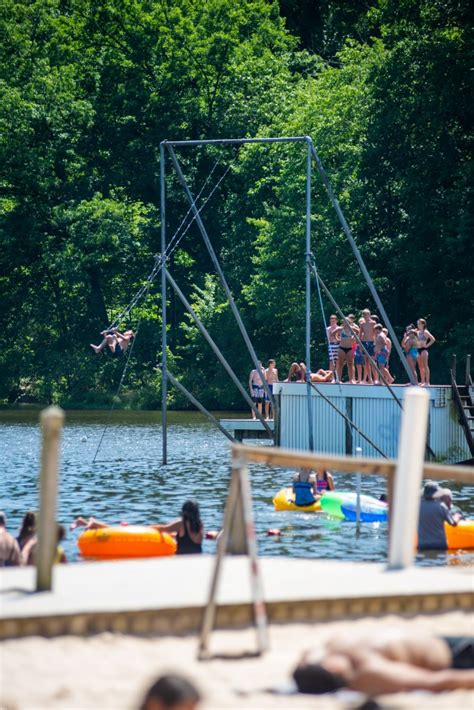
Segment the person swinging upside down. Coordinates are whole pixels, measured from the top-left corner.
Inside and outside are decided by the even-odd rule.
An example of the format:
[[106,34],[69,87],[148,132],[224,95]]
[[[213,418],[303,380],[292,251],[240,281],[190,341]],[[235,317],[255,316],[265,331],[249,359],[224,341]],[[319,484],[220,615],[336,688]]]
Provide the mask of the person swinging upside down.
[[131,330],[127,330],[122,334],[116,329],[109,330],[106,330],[101,332],[103,339],[100,345],[90,344],[95,353],[98,354],[107,346],[112,357],[120,357],[125,353],[135,336],[134,332]]

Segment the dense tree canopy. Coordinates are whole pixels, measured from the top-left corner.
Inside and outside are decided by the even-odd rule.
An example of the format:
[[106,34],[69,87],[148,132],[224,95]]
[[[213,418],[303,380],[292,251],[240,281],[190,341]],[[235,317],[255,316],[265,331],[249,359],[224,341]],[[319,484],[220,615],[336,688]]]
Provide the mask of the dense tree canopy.
[[[274,135],[311,135],[390,316],[400,335],[407,322],[423,316],[439,340],[431,354],[435,380],[446,381],[450,354],[464,355],[474,344],[474,301],[472,255],[472,111],[471,92],[472,16],[467,0],[374,0],[370,2],[244,0],[5,0],[0,11],[0,401],[60,401],[67,406],[101,406],[111,401],[122,374],[123,362],[95,356],[89,346],[108,323],[122,312],[151,270],[160,245],[159,145],[162,140]],[[180,149],[179,158],[193,194],[201,193],[202,216],[260,357],[276,356],[282,371],[303,352],[305,157],[302,145]],[[169,259],[171,272],[243,381],[251,364],[196,224],[191,224]],[[212,407],[240,407],[243,402],[173,294],[169,293],[168,310],[171,368],[201,400]],[[344,311],[374,307],[319,179],[314,178],[312,240],[319,270]],[[159,400],[160,376],[156,366],[160,353],[161,301],[156,283],[120,325],[139,328],[121,398],[122,405],[154,407]],[[190,207],[167,159],[167,231],[171,240]],[[314,298],[314,367],[326,364],[322,316]],[[173,390],[169,401],[177,407],[186,404]]]

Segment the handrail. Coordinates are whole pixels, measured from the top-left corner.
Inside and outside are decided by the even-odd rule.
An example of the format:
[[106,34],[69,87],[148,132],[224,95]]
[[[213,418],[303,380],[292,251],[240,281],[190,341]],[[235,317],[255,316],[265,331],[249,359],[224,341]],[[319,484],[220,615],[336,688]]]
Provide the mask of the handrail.
[[[393,459],[379,459],[371,457],[359,457],[321,453],[312,453],[273,447],[257,447],[248,445],[234,444],[232,448],[232,457],[251,462],[276,466],[299,468],[315,468],[320,467],[352,473],[361,473],[365,475],[377,474],[390,477],[395,473],[397,461]],[[423,468],[423,477],[438,480],[450,480],[474,485],[474,468],[468,466],[437,464],[426,461]]]
[[459,392],[458,386],[456,382],[455,371],[454,367],[452,367],[450,372],[451,380],[451,387],[456,408],[460,423],[464,431],[466,439],[471,455],[474,456],[474,440],[462,401]]

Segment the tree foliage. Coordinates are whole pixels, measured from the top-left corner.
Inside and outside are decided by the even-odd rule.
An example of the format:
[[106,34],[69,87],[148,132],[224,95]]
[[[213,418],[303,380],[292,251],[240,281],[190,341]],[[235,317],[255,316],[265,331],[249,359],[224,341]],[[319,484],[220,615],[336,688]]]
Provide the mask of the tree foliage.
[[[121,313],[150,271],[159,248],[159,144],[163,139],[311,134],[393,323],[400,329],[418,316],[426,317],[438,341],[431,360],[437,380],[445,380],[448,360],[453,351],[467,352],[473,344],[472,213],[472,105],[470,101],[471,10],[466,0],[379,0],[341,3],[252,0],[119,0],[5,0],[0,11],[0,373],[0,400],[59,400],[68,405],[94,406],[112,401],[124,364],[95,356],[89,348],[101,329]],[[282,370],[303,352],[304,320],[305,155],[302,145],[183,149],[177,153],[194,196],[201,191],[202,216],[260,357],[276,356]],[[170,257],[170,270],[244,383],[251,363],[195,223]],[[210,407],[239,407],[243,403],[173,293],[168,296],[170,359],[174,373]],[[313,181],[312,239],[318,269],[345,311],[373,306],[320,180]],[[140,329],[122,394],[128,406],[155,406],[159,399],[160,298],[155,286],[122,324]],[[167,159],[167,232],[170,240],[190,207]],[[325,365],[323,325],[315,297],[313,317],[315,364]],[[186,406],[173,390],[170,397],[175,406]]]

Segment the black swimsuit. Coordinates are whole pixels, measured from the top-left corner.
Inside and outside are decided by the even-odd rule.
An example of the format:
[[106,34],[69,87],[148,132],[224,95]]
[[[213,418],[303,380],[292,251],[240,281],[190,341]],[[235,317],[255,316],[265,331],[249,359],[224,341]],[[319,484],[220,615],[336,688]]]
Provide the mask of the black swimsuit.
[[117,343],[113,352],[109,347],[110,356],[114,358],[118,358],[122,356],[123,354],[123,350],[120,344]]
[[474,669],[474,637],[441,637],[449,647],[452,655],[452,662],[451,667],[458,669]]
[[189,533],[187,524],[183,520],[184,534],[182,537],[178,534],[177,537],[177,550],[176,554],[195,554],[202,553],[202,543],[197,543],[193,541]]

